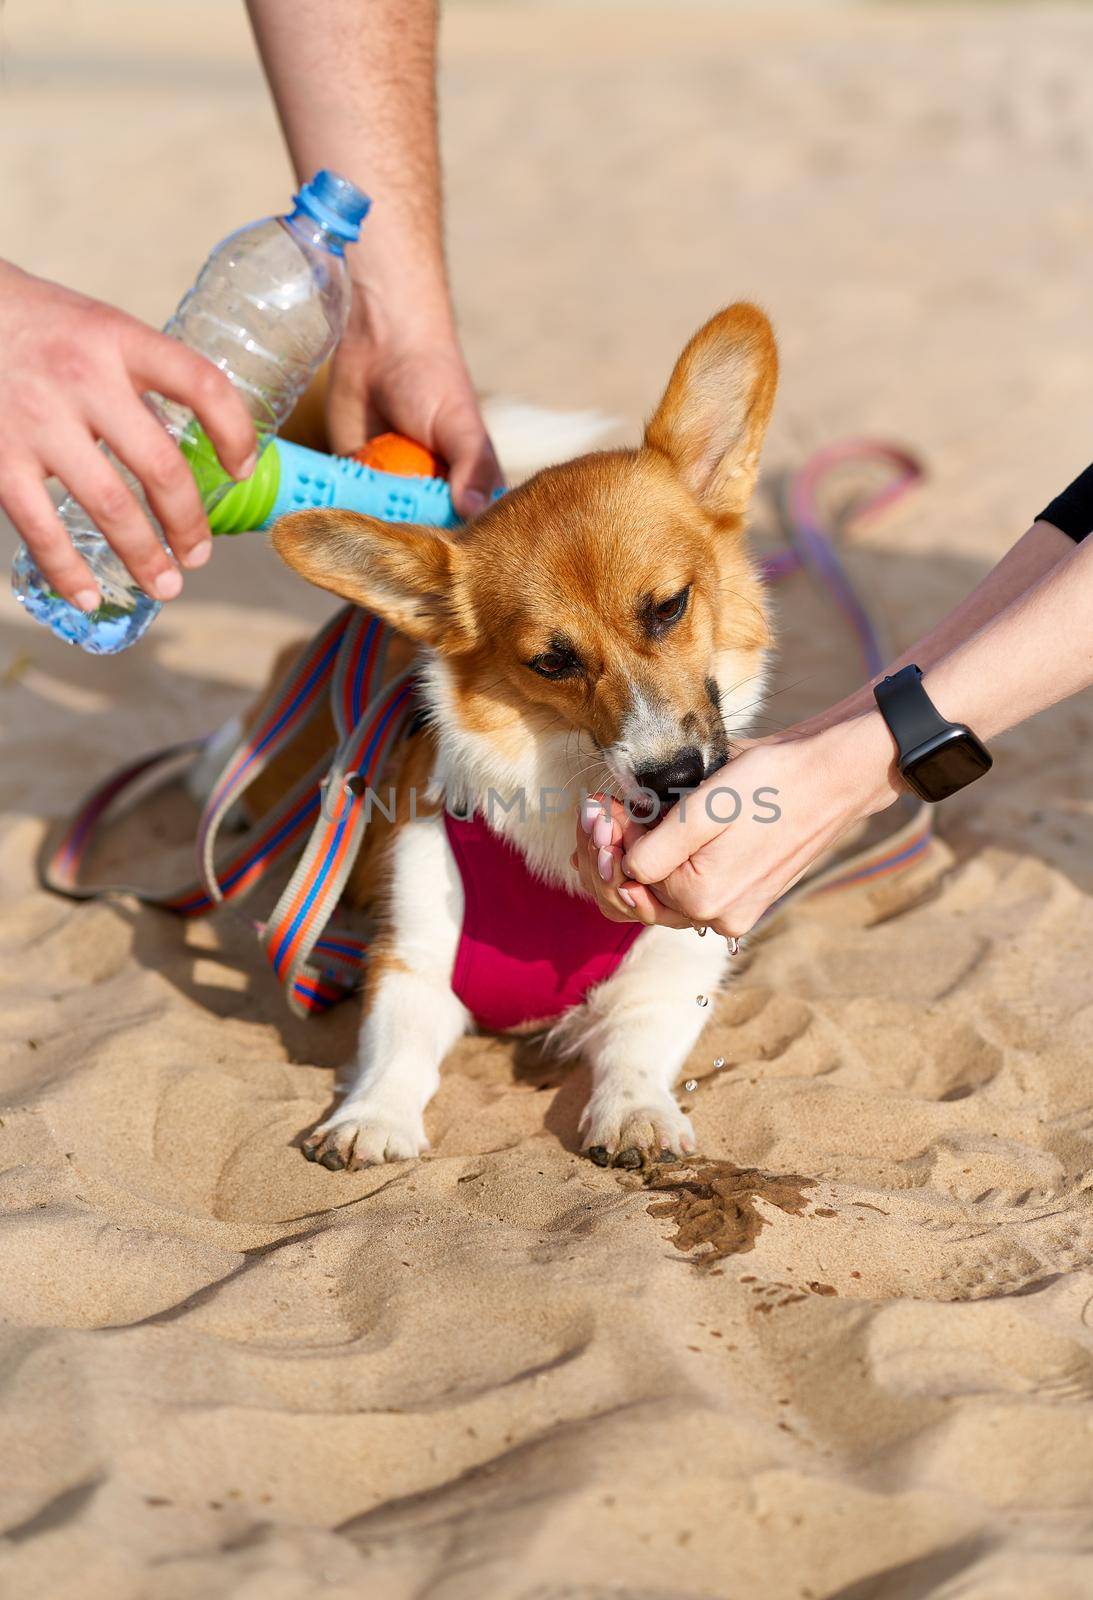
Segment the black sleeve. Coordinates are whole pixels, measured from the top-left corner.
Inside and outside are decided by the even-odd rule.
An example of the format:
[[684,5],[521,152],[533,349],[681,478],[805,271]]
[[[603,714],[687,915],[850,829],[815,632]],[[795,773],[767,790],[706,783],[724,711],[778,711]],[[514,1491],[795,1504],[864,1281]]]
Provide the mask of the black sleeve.
[[1043,510],[1036,519],[1048,522],[1077,542],[1082,541],[1093,529],[1093,464]]

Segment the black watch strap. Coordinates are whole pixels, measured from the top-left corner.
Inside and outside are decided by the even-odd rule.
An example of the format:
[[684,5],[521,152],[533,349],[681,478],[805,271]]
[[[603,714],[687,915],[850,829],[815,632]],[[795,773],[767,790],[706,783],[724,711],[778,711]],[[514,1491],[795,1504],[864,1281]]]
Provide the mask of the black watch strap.
[[900,758],[904,759],[920,746],[952,726],[937,710],[922,684],[922,671],[917,665],[910,664],[874,686],[875,700],[898,746]]

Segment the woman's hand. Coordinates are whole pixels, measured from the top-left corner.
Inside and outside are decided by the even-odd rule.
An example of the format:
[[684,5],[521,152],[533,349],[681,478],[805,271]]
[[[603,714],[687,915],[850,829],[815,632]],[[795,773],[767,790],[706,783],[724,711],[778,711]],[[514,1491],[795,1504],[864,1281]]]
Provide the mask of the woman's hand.
[[857,821],[890,804],[902,790],[893,765],[893,742],[879,714],[874,711],[806,737],[786,736],[753,744],[650,828],[636,825],[615,801],[608,819],[601,804],[590,805],[578,826],[577,865],[583,885],[609,918],[675,927],[704,926],[726,937],[745,935],[806,870]]
[[612,797],[597,795],[588,798],[579,810],[575,848],[570,864],[578,871],[583,889],[597,904],[605,917],[616,922],[640,921],[645,924],[684,928],[691,926],[687,918],[664,903],[652,889],[628,879],[622,868],[623,854],[633,847],[647,828],[634,819],[620,801]]
[[256,438],[246,407],[229,380],[207,359],[120,311],[0,262],[0,501],[49,584],[66,599],[88,612],[99,604],[99,594],[87,563],[75,552],[45,488],[44,479],[55,475],[80,503],[143,589],[158,600],[172,599],[182,588],[182,575],[131,490],[97,442],[103,440],[142,485],[171,550],[182,567],[200,567],[212,549],[207,521],[192,473],[177,446],[141,398],[149,390],[177,401],[196,413],[227,471],[237,478],[247,477],[256,465]]

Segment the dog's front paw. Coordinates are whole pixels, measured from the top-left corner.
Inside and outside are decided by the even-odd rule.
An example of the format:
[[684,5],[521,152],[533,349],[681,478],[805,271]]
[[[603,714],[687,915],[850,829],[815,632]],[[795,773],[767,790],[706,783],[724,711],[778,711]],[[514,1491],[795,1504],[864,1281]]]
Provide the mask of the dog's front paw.
[[677,1157],[695,1152],[696,1140],[690,1121],[667,1092],[635,1106],[634,1096],[625,1090],[607,1089],[595,1091],[582,1118],[580,1129],[583,1149],[596,1164],[636,1168],[666,1155]]
[[305,1157],[330,1169],[355,1171],[371,1165],[414,1158],[429,1146],[420,1114],[347,1102],[308,1136],[301,1147]]

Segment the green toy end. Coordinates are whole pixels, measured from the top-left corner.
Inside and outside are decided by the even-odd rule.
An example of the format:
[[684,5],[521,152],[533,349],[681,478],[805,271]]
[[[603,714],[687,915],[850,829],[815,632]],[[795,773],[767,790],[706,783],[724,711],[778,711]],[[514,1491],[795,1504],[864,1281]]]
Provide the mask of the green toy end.
[[235,483],[221,465],[207,436],[196,424],[179,443],[189,463],[206,509],[211,532],[215,535],[240,533],[262,526],[275,505],[280,478],[280,465],[277,451],[270,439],[260,454],[256,469],[249,479]]

